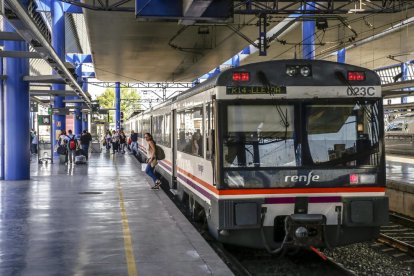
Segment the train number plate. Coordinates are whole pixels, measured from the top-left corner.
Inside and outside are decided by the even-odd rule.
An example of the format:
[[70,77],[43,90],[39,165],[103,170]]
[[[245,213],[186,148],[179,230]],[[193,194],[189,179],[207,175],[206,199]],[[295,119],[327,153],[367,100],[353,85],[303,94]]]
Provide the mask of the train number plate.
[[259,94],[286,94],[286,87],[274,86],[267,87],[261,86],[241,86],[239,87],[227,87],[226,92],[227,95],[240,95]]

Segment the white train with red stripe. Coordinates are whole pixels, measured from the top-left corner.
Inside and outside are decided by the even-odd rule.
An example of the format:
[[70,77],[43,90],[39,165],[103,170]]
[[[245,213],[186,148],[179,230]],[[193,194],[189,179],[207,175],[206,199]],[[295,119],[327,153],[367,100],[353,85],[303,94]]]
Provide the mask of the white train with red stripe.
[[145,132],[151,132],[157,145],[163,148],[166,156],[165,160],[160,160],[156,170],[177,194],[179,198],[187,202],[194,217],[206,219],[211,234],[221,242],[251,247],[266,248],[270,251],[279,252],[282,247],[297,246],[332,247],[369,240],[378,236],[380,226],[388,224],[388,200],[385,196],[385,168],[383,115],[380,80],[374,71],[350,65],[317,60],[284,60],[251,64],[230,69],[176,97],[129,120],[125,125],[139,132],[140,156],[143,160],[146,156],[146,145],[142,138]]

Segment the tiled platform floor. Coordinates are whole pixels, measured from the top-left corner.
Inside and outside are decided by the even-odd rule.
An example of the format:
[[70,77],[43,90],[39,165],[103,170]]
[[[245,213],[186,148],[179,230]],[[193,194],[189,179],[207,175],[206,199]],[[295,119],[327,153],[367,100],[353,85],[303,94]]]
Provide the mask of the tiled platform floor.
[[31,181],[1,182],[0,211],[0,275],[156,275],[233,275],[228,268],[202,238],[163,192],[150,190],[148,181],[134,157],[127,155],[111,155],[104,153],[92,155],[88,165],[39,165],[32,163]]

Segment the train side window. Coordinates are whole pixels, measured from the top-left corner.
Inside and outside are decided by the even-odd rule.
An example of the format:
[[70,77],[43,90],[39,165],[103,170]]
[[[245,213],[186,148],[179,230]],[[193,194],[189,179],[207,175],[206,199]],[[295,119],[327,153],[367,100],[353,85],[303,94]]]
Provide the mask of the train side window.
[[155,116],[157,117],[153,117],[152,124],[153,124],[152,127],[153,131],[152,135],[156,143],[161,144],[159,145],[164,145],[163,140],[163,129],[164,117],[162,116]]
[[164,124],[163,139],[163,145],[168,146],[166,147],[171,147],[171,116],[172,115],[169,114],[165,115]]
[[199,156],[203,156],[203,117],[203,110],[202,106],[198,106],[177,113],[177,150],[183,152],[194,155]]
[[214,146],[212,139],[214,139],[213,135],[214,133],[214,108],[211,102],[206,105],[205,123],[205,127],[206,147],[206,159],[211,160],[213,157],[213,144]]

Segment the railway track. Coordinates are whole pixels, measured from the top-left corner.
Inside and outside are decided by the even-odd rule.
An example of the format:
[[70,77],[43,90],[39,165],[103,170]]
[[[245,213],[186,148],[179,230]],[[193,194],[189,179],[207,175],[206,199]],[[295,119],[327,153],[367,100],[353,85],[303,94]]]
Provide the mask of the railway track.
[[413,257],[414,257],[414,220],[401,216],[397,214],[390,214],[390,225],[381,227],[381,232],[378,241],[382,243],[397,249]]

